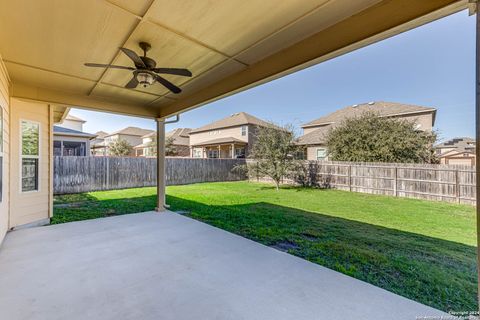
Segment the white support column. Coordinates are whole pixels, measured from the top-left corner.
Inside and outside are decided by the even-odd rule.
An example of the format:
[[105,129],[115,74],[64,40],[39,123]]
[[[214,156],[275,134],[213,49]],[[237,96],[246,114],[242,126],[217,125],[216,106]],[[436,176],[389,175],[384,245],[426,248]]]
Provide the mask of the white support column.
[[157,206],[155,210],[158,212],[162,212],[166,210],[165,189],[166,185],[165,178],[165,121],[161,118],[156,118],[157,130],[157,184]]

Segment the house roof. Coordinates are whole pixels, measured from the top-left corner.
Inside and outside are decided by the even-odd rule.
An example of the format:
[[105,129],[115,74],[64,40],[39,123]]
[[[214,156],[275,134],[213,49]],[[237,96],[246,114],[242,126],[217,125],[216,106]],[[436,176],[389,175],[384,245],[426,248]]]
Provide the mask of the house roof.
[[231,115],[231,116],[216,121],[196,129],[191,130],[190,134],[224,128],[237,126],[250,124],[254,125],[263,126],[273,125],[250,114],[244,112],[240,112]]
[[96,138],[103,139],[106,135],[107,137],[108,133],[103,131],[98,131],[94,134],[98,137]]
[[321,144],[325,143],[325,139],[326,135],[331,128],[333,126],[329,125],[328,126],[324,126],[317,129],[302,136],[298,138],[297,144],[302,145],[310,145]]
[[457,137],[443,142],[435,146],[436,149],[448,149],[439,155],[440,158],[445,156],[449,156],[453,154],[462,153],[475,153],[475,139],[468,137]]
[[468,145],[471,144],[475,145],[475,139],[468,137],[456,137],[451,139],[450,139],[441,143],[436,145],[435,148],[455,148]]
[[75,136],[80,137],[85,137],[91,139],[96,137],[96,135],[80,131],[62,127],[58,126],[53,126],[53,134],[58,136],[59,135]]
[[[176,145],[182,145],[189,146],[189,132],[193,129],[187,128],[176,128],[166,133],[166,138],[170,138],[173,137],[173,144]],[[144,138],[148,138],[153,137],[156,135],[156,131],[147,134],[141,137]],[[135,148],[139,148],[148,147],[148,144],[143,143],[136,146],[135,147]]]
[[352,105],[335,111],[329,114],[302,125],[302,128],[324,125],[341,122],[347,118],[357,116],[365,112],[374,112],[379,114],[379,116],[386,117],[390,117],[402,115],[422,113],[429,112],[433,112],[432,127],[435,120],[435,115],[436,109],[432,107],[428,107],[401,103],[391,102],[379,101],[377,102],[372,102]]
[[202,142],[194,145],[192,146],[201,146],[214,145],[225,144],[234,143],[243,144],[247,144],[246,142],[232,137],[226,137],[224,138],[219,138]]
[[115,135],[121,135],[119,134],[126,135],[139,136],[141,137],[147,134],[154,132],[153,130],[139,128],[137,127],[131,127],[131,126],[125,128],[106,135],[105,137],[107,137]]

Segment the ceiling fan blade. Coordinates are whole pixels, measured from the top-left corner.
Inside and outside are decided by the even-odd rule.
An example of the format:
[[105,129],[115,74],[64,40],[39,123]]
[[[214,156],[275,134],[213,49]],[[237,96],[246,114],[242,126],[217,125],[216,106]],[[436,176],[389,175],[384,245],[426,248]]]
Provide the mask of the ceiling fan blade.
[[192,76],[192,72],[187,69],[175,68],[154,68],[151,70],[157,73],[168,74],[174,75],[185,76],[191,77]]
[[135,68],[123,66],[112,65],[106,64],[89,63],[85,63],[84,65],[90,67],[94,67],[111,68],[122,69],[131,70],[135,70]]
[[131,89],[136,88],[139,83],[135,75],[134,75],[130,81],[125,85],[125,88],[129,88]]
[[146,68],[146,66],[140,57],[133,51],[129,49],[123,47],[119,49],[128,56],[134,63],[137,68]]
[[177,94],[181,92],[182,90],[169,81],[162,77],[158,75],[155,75],[156,81],[157,81],[163,85],[168,89],[174,93]]

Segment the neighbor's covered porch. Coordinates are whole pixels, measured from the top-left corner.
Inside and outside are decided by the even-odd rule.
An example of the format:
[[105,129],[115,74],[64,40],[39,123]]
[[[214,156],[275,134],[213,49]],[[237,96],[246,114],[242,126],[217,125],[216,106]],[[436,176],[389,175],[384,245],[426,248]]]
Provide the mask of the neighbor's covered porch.
[[190,146],[191,152],[191,156],[194,158],[232,158],[230,159],[239,158],[245,158],[248,144],[241,140],[232,137],[228,138],[221,138],[207,141],[203,143]]

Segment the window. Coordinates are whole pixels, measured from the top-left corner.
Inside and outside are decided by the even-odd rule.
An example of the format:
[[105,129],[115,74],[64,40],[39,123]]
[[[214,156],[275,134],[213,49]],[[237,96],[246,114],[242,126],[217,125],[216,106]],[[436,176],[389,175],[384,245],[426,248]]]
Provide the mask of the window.
[[245,158],[245,147],[239,147],[235,148],[235,157],[238,158]]
[[84,142],[63,141],[62,141],[63,147],[63,156],[86,156],[86,143]]
[[193,157],[196,158],[202,158],[203,154],[202,156],[202,149],[194,149],[193,152]]
[[317,148],[317,160],[325,160],[325,159],[327,155],[326,149],[324,148]]
[[0,105],[0,202],[2,202],[3,198],[3,151],[3,109]]
[[208,152],[208,158],[219,158],[219,153],[218,149],[209,149]]
[[37,191],[39,190],[39,169],[40,137],[40,124],[35,122],[21,120],[21,164],[22,162],[21,171],[21,188],[22,192]]
[[241,134],[242,136],[246,136],[247,134],[247,127],[246,125],[242,125],[241,128]]

